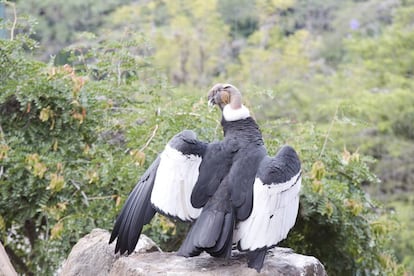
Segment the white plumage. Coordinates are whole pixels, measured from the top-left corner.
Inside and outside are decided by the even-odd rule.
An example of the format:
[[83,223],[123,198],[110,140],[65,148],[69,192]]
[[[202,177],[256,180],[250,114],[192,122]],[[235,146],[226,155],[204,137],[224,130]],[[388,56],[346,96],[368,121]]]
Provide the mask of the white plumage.
[[[290,229],[294,226],[299,206],[299,193],[301,182],[300,172],[286,182],[278,184],[274,183],[269,185],[264,183],[257,177],[254,184],[253,199],[253,208],[250,216],[245,220],[238,223],[235,230],[233,241],[240,242],[240,246],[242,250],[248,250],[252,251],[264,247],[270,247],[277,244],[281,240],[285,239]],[[269,230],[274,229],[274,231]]]
[[245,119],[248,117],[250,117],[250,111],[243,105],[238,109],[231,109],[233,108],[229,105],[226,105],[223,109],[223,116],[226,121],[233,121]]
[[202,158],[196,155],[186,155],[173,148],[168,143],[160,156],[161,160],[157,172],[151,197],[151,202],[157,209],[161,210],[166,214],[180,219],[184,221],[191,221],[197,218],[202,210],[192,207],[190,199],[192,190],[198,178],[198,174],[199,168]]

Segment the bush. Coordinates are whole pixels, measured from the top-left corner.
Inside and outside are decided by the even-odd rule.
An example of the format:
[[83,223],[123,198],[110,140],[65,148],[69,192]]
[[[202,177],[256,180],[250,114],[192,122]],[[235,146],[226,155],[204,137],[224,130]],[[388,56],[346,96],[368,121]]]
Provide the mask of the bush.
[[414,111],[410,111],[402,114],[397,118],[395,120],[392,125],[392,128],[395,134],[395,135],[400,136],[407,139],[414,140],[414,127],[412,123],[414,120]]
[[[84,77],[78,76],[70,66],[56,68],[32,60],[22,50],[31,41],[23,36],[12,41],[0,40],[2,65],[1,70],[2,81],[0,99],[1,152],[0,201],[0,220],[4,221],[0,237],[18,270],[25,274],[40,273],[51,274],[76,240],[84,233],[99,224],[100,216],[91,216],[90,208],[94,205],[88,198],[105,191],[96,189],[96,164],[92,161],[98,136],[97,115],[92,112],[90,96],[83,91]],[[99,211],[105,213],[112,211],[102,206]]]
[[[153,86],[140,76],[141,89],[134,100],[127,95],[132,89],[122,89],[121,85],[130,86],[123,79],[120,83],[116,73],[123,66],[130,66],[140,70],[135,60],[121,60],[114,68],[102,65],[98,68],[108,77],[99,83],[92,80],[93,71],[88,68],[83,72],[68,65],[56,67],[33,60],[25,49],[34,50],[36,44],[26,36],[21,35],[12,40],[0,40],[1,53],[0,127],[0,237],[18,271],[27,274],[52,274],[77,240],[95,227],[110,228],[119,206],[122,202],[120,195],[127,195],[143,168],[144,156],[137,147],[145,144],[154,126],[144,122],[141,128],[133,119],[121,124],[120,120],[126,116],[125,102],[132,109],[137,108],[137,102],[143,101],[141,115],[146,118],[145,112],[155,114],[147,102]],[[127,149],[129,131],[136,135],[139,127],[139,136]],[[109,51],[100,61],[108,64],[116,57]],[[112,90],[120,89],[125,93],[112,94]],[[127,127],[136,124],[131,130]],[[158,77],[153,73],[152,78]]]
[[302,162],[303,175],[299,214],[295,225],[286,239],[279,245],[293,248],[296,252],[317,257],[325,266],[329,275],[401,275],[405,269],[395,261],[393,250],[389,247],[392,237],[399,227],[398,223],[386,209],[372,199],[362,188],[366,185],[377,185],[379,180],[369,169],[369,165],[374,160],[357,152],[351,153],[345,148],[340,152],[328,142],[330,138],[319,130],[309,123],[300,124],[284,120],[273,122],[266,122],[262,127],[268,149],[271,153],[276,152],[277,147],[281,144],[287,143],[292,145],[297,149]]

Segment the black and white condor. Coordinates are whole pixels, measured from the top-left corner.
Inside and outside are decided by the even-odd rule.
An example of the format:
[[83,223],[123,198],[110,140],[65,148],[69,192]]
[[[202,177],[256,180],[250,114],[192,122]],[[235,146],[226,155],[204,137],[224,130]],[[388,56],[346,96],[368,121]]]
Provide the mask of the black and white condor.
[[232,244],[236,244],[239,250],[247,252],[248,266],[260,272],[267,250],[285,238],[295,223],[299,205],[299,194],[301,183],[301,167],[299,159],[294,149],[289,146],[283,146],[274,157],[269,157],[265,148],[260,130],[256,122],[250,115],[249,111],[242,103],[241,94],[235,86],[228,84],[217,84],[209,91],[208,98],[210,104],[219,106],[222,111],[222,125],[224,132],[224,139],[218,142],[206,143],[198,140],[194,132],[185,130],[173,137],[159,156],[147,170],[129,196],[116,222],[110,239],[110,243],[117,239],[115,252],[132,253],[138,241],[143,225],[148,224],[156,212],[184,221],[194,222],[177,254],[186,257],[195,256],[206,250],[212,256],[230,258],[232,249]]

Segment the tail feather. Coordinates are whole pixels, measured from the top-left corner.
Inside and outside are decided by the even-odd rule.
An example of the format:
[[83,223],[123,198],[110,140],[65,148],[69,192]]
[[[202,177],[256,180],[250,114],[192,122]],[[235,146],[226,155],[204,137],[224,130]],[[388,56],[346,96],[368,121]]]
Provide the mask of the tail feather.
[[209,254],[215,257],[230,258],[231,254],[232,245],[232,241],[234,225],[234,217],[232,213],[227,213],[224,218],[223,228],[222,230],[222,234],[217,241],[215,246],[211,248],[206,250]]
[[177,255],[185,257],[192,257],[200,255],[200,254],[203,250],[195,246],[194,243],[193,237],[194,237],[193,233],[194,231],[194,227],[192,227],[188,233],[185,240],[184,241],[177,252]]
[[190,257],[199,255],[203,250],[215,257],[221,257],[228,258],[231,254],[233,230],[234,226],[234,212],[226,213],[222,211],[208,210],[204,210],[191,228],[185,240],[178,251],[177,254],[181,256]]
[[204,212],[201,217],[199,217],[200,222],[195,224],[194,227],[195,239],[194,237],[195,242],[195,246],[201,248],[209,248],[215,246],[222,230],[223,223],[224,217],[224,213],[220,212]]

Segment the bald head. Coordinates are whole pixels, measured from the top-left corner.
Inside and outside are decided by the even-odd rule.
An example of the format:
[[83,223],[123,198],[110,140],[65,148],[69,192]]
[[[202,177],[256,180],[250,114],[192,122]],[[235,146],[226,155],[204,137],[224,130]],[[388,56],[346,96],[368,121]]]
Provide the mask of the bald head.
[[208,93],[208,100],[210,105],[217,105],[223,110],[224,107],[229,104],[232,108],[233,109],[237,109],[241,108],[242,104],[242,99],[240,91],[233,85],[231,84],[225,84],[217,83],[212,87]]

